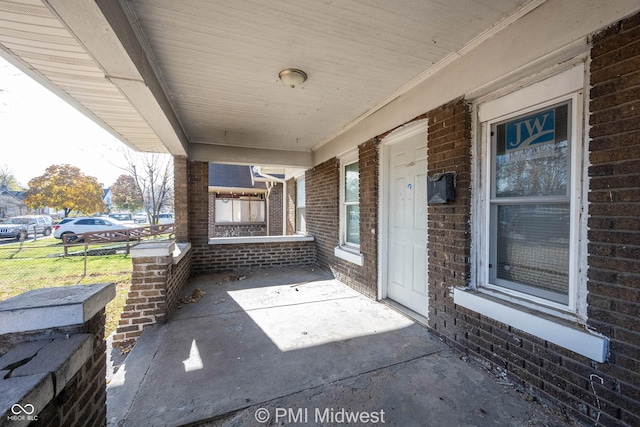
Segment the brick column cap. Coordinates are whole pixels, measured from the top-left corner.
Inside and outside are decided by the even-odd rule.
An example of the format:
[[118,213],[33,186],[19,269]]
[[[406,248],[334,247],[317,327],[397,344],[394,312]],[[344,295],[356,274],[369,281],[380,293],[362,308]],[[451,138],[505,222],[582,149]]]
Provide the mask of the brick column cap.
[[115,284],[110,283],[103,284],[67,286],[32,290],[0,302],[0,334],[22,332],[83,324],[105,307],[107,303],[115,297]]
[[175,248],[175,242],[146,242],[144,243],[140,243],[131,248],[130,253],[130,257],[133,259],[137,258],[156,257],[165,257],[172,256],[174,252]]

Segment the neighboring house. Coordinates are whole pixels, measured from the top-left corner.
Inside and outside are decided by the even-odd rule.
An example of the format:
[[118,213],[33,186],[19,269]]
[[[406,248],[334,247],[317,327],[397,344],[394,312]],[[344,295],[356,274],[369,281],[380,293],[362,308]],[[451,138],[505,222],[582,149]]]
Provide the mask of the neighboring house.
[[110,188],[106,188],[104,189],[103,190],[103,200],[106,206],[106,211],[110,211],[112,204],[112,199],[113,195],[111,190]]
[[[291,266],[298,249],[282,249],[283,236],[265,243],[228,245],[224,250],[210,236],[210,210],[222,212],[219,217],[261,222],[264,188],[245,185],[249,192],[217,191],[211,208],[210,162],[261,166],[284,169],[285,230],[289,236],[303,230],[313,237],[314,264],[372,299],[383,300],[423,323],[446,343],[587,425],[640,426],[640,101],[640,5],[637,0],[457,1],[396,1],[392,6],[371,2],[234,2],[232,9],[221,2],[180,2],[180,14],[170,2],[85,2],[71,9],[65,1],[48,2],[45,7],[17,0],[4,28],[20,18],[31,25],[2,39],[0,53],[92,114],[94,118],[139,150],[169,152],[174,155],[176,240],[191,243],[191,273],[214,271],[213,259],[225,251],[224,266]],[[277,81],[285,57],[308,68],[293,83]],[[451,187],[436,197],[429,189],[439,177]],[[64,43],[48,44],[46,36],[53,30]]]
[[0,185],[0,218],[4,218],[27,214],[29,210],[27,206],[24,202],[25,195],[25,191],[19,191],[9,190],[6,185]]
[[209,237],[269,236],[286,234],[283,228],[283,204],[284,174],[265,177],[259,174],[250,166],[245,166],[210,163],[208,175],[209,193]]

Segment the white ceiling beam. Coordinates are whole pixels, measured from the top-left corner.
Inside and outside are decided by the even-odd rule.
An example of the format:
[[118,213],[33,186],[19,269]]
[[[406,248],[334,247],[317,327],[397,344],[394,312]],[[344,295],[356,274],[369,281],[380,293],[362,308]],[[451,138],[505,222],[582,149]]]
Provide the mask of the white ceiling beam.
[[197,143],[190,143],[190,159],[196,161],[245,165],[254,165],[280,167],[308,168],[312,166],[312,155],[311,151],[293,151],[265,149]]
[[62,0],[44,0],[45,3],[92,57],[104,72],[107,79],[113,83],[144,118],[169,151],[175,155],[188,155],[188,139],[154,69],[138,39],[124,11],[118,1],[108,0],[86,1]]

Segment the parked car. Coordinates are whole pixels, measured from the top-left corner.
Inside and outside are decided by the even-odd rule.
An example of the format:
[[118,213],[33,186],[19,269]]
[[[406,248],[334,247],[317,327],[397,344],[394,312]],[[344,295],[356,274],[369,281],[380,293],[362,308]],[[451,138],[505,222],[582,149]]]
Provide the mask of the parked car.
[[133,222],[137,224],[140,223],[144,223],[148,222],[148,218],[146,213],[142,212],[138,213],[133,216]]
[[55,227],[54,233],[54,237],[60,239],[65,240],[64,236],[72,234],[81,234],[89,232],[97,232],[121,230],[131,228],[131,225],[125,224],[117,220],[111,218],[85,217],[80,217],[78,218],[67,218]]
[[119,221],[133,221],[133,217],[131,213],[113,213],[108,215],[109,217],[110,218],[115,219]]
[[160,213],[158,217],[158,224],[172,224],[175,222],[174,215],[173,213]]
[[35,236],[39,234],[45,236],[49,236],[53,229],[53,221],[51,217],[46,215],[25,215],[8,218],[4,223],[0,224],[0,237],[5,238],[24,239],[31,235]]

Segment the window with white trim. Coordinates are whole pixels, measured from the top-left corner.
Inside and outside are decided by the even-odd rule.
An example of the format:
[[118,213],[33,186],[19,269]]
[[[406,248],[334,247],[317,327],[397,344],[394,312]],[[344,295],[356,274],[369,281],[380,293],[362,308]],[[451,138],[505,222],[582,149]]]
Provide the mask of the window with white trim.
[[340,222],[339,245],[334,250],[334,256],[355,264],[362,266],[364,262],[364,258],[360,251],[360,205],[359,182],[359,171],[358,152],[354,151],[340,159]]
[[296,181],[296,231],[300,233],[306,233],[306,182],[304,178],[301,178]]
[[541,93],[536,93],[537,84],[506,96],[481,107],[480,117],[484,150],[481,172],[484,179],[482,202],[479,214],[484,217],[480,235],[478,281],[481,288],[500,296],[556,310],[576,313],[581,286],[585,286],[578,267],[583,252],[580,247],[582,195],[582,122],[581,112],[583,75],[578,70],[567,74],[577,80],[571,84],[576,88],[570,93],[566,84],[567,75],[551,78]]
[[342,219],[341,223],[342,245],[355,248],[359,248],[360,244],[360,213],[359,206],[360,202],[359,191],[359,164],[358,160],[352,161],[343,161],[341,166],[342,174],[342,186],[341,190],[342,198],[341,203]]

